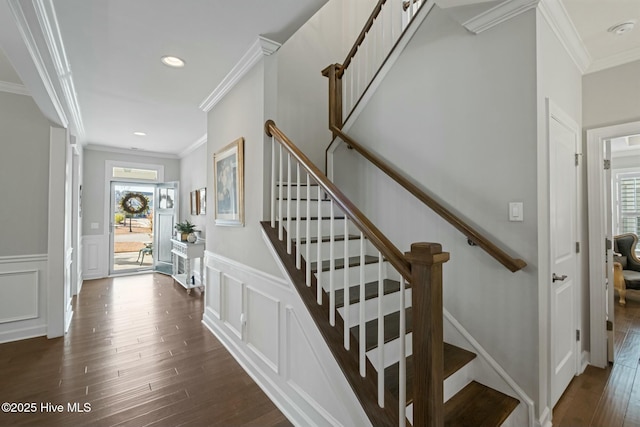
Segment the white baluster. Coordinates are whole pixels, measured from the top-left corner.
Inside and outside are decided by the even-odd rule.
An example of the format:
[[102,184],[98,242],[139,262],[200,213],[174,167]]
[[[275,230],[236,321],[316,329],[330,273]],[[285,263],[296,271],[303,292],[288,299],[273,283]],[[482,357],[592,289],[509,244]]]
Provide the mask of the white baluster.
[[316,274],[317,282],[317,304],[322,306],[322,280],[321,282],[322,274],[322,212],[321,205],[320,201],[322,200],[322,189],[320,185],[318,185],[318,197],[317,222],[317,270]]
[[382,302],[384,293],[383,264],[383,257],[381,252],[379,252],[378,263],[378,338],[377,343],[379,372],[378,379],[378,403],[380,407],[384,407],[384,365],[385,367],[384,358],[384,319],[383,306]]
[[291,189],[292,185],[291,168],[291,154],[287,152],[287,199],[286,203],[287,217],[287,253],[291,254],[292,245],[291,244]]
[[283,229],[284,225],[283,220],[283,211],[282,207],[283,191],[283,149],[282,145],[279,145],[279,183],[278,218],[279,228],[278,237],[281,242],[283,239]]
[[359,294],[360,292],[359,301],[360,306],[359,313],[359,357],[360,375],[364,378],[366,375],[366,348],[365,343],[366,337],[365,332],[365,311],[364,309],[365,303],[365,243],[364,234],[360,231],[360,273]]
[[275,229],[275,222],[276,216],[275,212],[276,202],[276,186],[275,149],[276,144],[275,137],[272,136],[271,139],[271,227]]
[[334,281],[335,271],[335,259],[334,255],[335,233],[334,203],[332,198],[330,201],[330,237],[329,241],[330,247],[330,252],[329,256],[330,260],[329,277],[329,320],[331,326],[335,326],[335,285]]
[[344,322],[344,346],[346,350],[350,350],[350,303],[349,270],[347,267],[349,264],[349,252],[348,247],[349,243],[348,228],[348,219],[345,214],[344,225],[344,264],[345,266],[343,274],[344,282],[343,290],[344,304],[344,311],[345,315]]
[[305,255],[306,271],[306,283],[307,287],[311,287],[311,261],[310,256],[311,238],[310,234],[311,200],[311,186],[310,177],[308,173],[306,175],[306,182],[307,190],[306,194],[307,200],[307,206],[306,213],[307,211],[306,232],[306,245],[305,247],[306,251]]
[[402,427],[406,426],[405,417],[406,419],[406,336],[406,325],[405,292],[405,278],[400,274],[400,315],[399,338],[400,351],[399,368],[399,425]]
[[296,241],[296,267],[298,270],[301,269],[301,256],[300,229],[301,215],[300,208],[301,188],[300,165],[297,161],[296,164],[296,175],[297,183],[296,206],[296,231],[295,235]]

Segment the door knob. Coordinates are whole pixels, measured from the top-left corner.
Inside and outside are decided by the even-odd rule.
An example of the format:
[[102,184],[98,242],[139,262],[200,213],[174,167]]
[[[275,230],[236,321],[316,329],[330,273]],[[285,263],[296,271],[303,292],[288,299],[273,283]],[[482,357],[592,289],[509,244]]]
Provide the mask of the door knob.
[[554,282],[559,281],[564,281],[567,277],[567,275],[557,276],[556,273],[553,273],[552,277],[552,281]]

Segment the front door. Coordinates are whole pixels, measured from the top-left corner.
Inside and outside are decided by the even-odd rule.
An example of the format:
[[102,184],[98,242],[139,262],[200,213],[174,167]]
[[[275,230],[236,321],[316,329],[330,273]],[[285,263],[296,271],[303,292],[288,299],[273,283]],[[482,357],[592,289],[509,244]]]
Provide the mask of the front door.
[[154,271],[165,274],[172,274],[172,246],[171,239],[174,233],[175,220],[178,210],[178,182],[169,182],[158,184],[156,190],[157,208],[154,212],[154,220],[156,233],[154,238],[155,256],[153,260],[153,267]]
[[550,211],[550,259],[551,277],[549,277],[550,294],[551,374],[551,391],[552,407],[556,403],[576,373],[578,354],[577,342],[576,315],[577,306],[576,302],[579,285],[577,281],[577,258],[576,254],[577,230],[577,174],[576,159],[578,135],[577,130],[566,124],[550,113],[549,122]]

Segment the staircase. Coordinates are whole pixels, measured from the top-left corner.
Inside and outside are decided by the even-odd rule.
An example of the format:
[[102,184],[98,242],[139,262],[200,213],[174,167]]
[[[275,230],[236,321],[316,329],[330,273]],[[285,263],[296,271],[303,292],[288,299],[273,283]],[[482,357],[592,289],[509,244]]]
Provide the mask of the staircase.
[[[413,306],[418,293],[425,284],[415,280],[417,268],[412,262],[410,275],[412,282],[406,279],[372,241],[380,238],[379,231],[370,223],[361,228],[361,214],[323,174],[295,149],[288,151],[290,142],[272,122],[267,122],[267,133],[273,137],[273,181],[272,220],[262,223],[264,230],[296,288],[370,419],[373,425],[403,425],[414,421],[414,404],[430,406],[433,399],[438,407],[438,394],[444,403],[442,414],[431,414],[415,425],[478,426],[501,426],[520,402],[516,399],[479,383],[471,378],[476,355],[456,346],[441,342],[441,354],[432,351],[437,342],[428,346],[429,339],[413,339],[438,334],[437,328],[424,332],[424,318],[438,312],[438,308],[421,305],[417,313]],[[420,246],[432,255],[432,265],[441,266],[449,257],[435,244],[417,244],[406,256],[410,260]],[[433,391],[424,375],[425,366],[416,367],[416,363],[427,359],[432,359],[426,377],[438,376],[438,362],[441,367],[441,379]],[[437,289],[442,276],[431,277],[427,285]],[[440,333],[442,337],[442,314],[440,285]],[[414,354],[424,354],[415,360]],[[416,376],[424,378],[416,383]],[[295,175],[291,164],[295,162]]]

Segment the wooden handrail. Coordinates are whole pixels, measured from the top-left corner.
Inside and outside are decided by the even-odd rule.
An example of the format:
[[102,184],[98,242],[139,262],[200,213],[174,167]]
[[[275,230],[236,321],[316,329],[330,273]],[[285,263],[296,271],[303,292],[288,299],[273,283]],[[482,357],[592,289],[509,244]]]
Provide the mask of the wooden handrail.
[[467,237],[470,242],[482,248],[490,255],[512,272],[518,271],[525,267],[527,263],[521,259],[513,258],[492,242],[446,208],[405,177],[392,168],[383,160],[376,156],[350,137],[344,133],[337,126],[332,126],[330,130],[349,146],[357,151],[364,157],[417,198],[432,209],[436,213],[452,225]]
[[299,150],[277,126],[273,120],[268,120],[265,124],[265,131],[268,136],[277,138],[280,142],[296,160],[337,204],[356,226],[382,254],[407,281],[411,281],[411,268],[409,263],[400,250],[359,210],[308,158],[303,152]]

